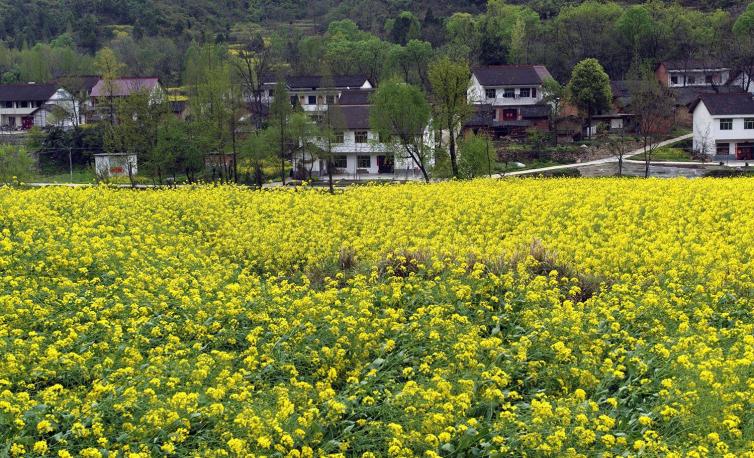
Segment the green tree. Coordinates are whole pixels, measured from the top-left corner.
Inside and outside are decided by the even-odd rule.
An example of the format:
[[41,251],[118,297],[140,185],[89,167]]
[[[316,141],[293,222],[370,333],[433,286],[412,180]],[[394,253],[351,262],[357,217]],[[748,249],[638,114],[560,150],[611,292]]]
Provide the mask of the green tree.
[[569,100],[587,117],[588,131],[591,136],[592,116],[609,108],[612,100],[612,95],[609,78],[600,64],[595,58],[589,58],[581,61],[573,68],[572,75],[567,87],[567,92]]
[[280,174],[282,185],[285,185],[285,167],[288,150],[289,141],[288,123],[292,113],[292,109],[285,83],[279,80],[274,89],[274,98],[270,110],[270,125],[275,130],[278,148],[278,158],[280,162]]
[[[156,182],[162,184],[167,172],[165,164],[170,162],[160,156],[160,150],[156,149],[158,134],[165,118],[169,113],[168,106],[164,99],[158,97],[146,90],[139,90],[126,97],[119,99],[117,103],[117,123],[109,127],[106,132],[104,146],[107,152],[135,155],[141,166]],[[133,186],[135,183],[134,178],[129,169],[129,177]]]
[[543,82],[543,100],[549,108],[549,114],[548,118],[549,124],[549,129],[552,134],[553,142],[557,146],[557,129],[560,118],[562,107],[566,100],[566,93],[565,89],[558,81],[551,77],[546,77]]
[[313,121],[309,115],[300,110],[295,112],[290,116],[288,124],[288,129],[294,151],[299,159],[298,164],[294,163],[294,172],[303,172],[307,179],[311,179],[313,163],[319,158],[319,152],[320,148],[316,141],[320,134],[317,124]]
[[649,10],[641,5],[633,5],[626,9],[616,22],[616,29],[620,38],[626,49],[638,51],[642,56],[651,51],[647,45],[653,42],[653,36],[655,29],[654,22]]
[[466,63],[454,62],[445,56],[431,64],[429,68],[429,78],[432,90],[431,94],[433,103],[434,121],[448,131],[448,143],[452,174],[455,178],[459,176],[458,163],[456,148],[456,140],[464,121],[471,115],[473,109],[469,104],[467,98],[467,92],[470,82],[471,71]]
[[241,159],[250,165],[254,174],[254,181],[258,188],[262,189],[264,178],[263,166],[265,162],[276,155],[277,143],[277,133],[273,127],[267,128],[255,131],[244,139],[241,144]]
[[0,145],[0,183],[5,184],[18,184],[31,175],[35,161],[24,147],[16,145]]
[[406,11],[402,11],[396,18],[386,21],[386,29],[392,41],[401,45],[406,45],[410,40],[419,38],[421,31],[421,25],[413,13]]
[[390,50],[387,57],[389,64],[401,75],[405,82],[418,85],[424,88],[428,88],[429,81],[427,75],[428,67],[433,55],[433,50],[431,44],[427,42],[418,40],[412,40],[405,46],[393,46]]
[[485,135],[477,135],[471,134],[460,142],[459,176],[462,178],[474,178],[491,174],[491,166],[495,159],[495,149],[489,137]]
[[116,108],[115,99],[115,82],[120,75],[124,65],[118,60],[114,52],[109,48],[103,48],[95,55],[95,67],[99,74],[102,80],[105,95],[108,118],[111,125],[115,125],[115,112]]
[[431,151],[425,144],[423,135],[430,118],[430,107],[423,92],[418,87],[396,80],[391,80],[381,84],[372,96],[372,107],[370,111],[370,123],[373,129],[378,132],[382,139],[390,139],[388,144],[393,150],[394,154],[405,154],[406,158],[410,159],[421,172],[424,179],[429,182],[427,167],[430,159]]
[[[334,151],[339,133],[342,133],[345,127],[345,120],[339,104],[330,104],[323,110],[318,122],[319,131],[321,138],[321,147],[318,152],[320,156],[326,163],[328,178],[328,186],[330,194],[334,193],[333,175],[334,161]],[[329,67],[324,67],[322,73],[323,74],[322,85],[325,89],[323,96],[326,102],[328,95],[336,100],[338,96],[337,92],[327,89],[334,87],[334,83],[331,77],[331,72]]]

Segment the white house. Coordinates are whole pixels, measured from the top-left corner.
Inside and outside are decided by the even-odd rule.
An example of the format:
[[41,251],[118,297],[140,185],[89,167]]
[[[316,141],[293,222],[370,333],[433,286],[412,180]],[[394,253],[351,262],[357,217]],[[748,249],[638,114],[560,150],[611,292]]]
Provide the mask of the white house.
[[[476,106],[479,120],[487,117],[486,124],[495,130],[497,135],[507,135],[515,131],[523,132],[530,127],[547,130],[548,126],[549,107],[543,102],[544,94],[543,82],[547,78],[551,78],[549,71],[543,65],[493,65],[477,67],[472,70],[471,82],[467,91],[468,102]],[[465,127],[480,127],[475,125]]]
[[[397,177],[412,177],[419,176],[420,172],[410,157],[401,152],[399,148],[386,144],[380,139],[379,134],[370,127],[368,95],[370,91],[359,90],[343,92],[339,100],[340,119],[343,124],[337,134],[333,146],[333,174],[355,179],[368,178],[375,178],[381,175]],[[293,157],[294,169],[299,175],[306,176],[311,175],[320,177],[327,176],[327,160],[309,155],[298,151]],[[431,149],[434,138],[428,127],[423,132],[424,145]],[[324,142],[319,142],[320,147],[325,148]]]
[[673,88],[693,86],[697,87],[714,86],[720,86],[727,83],[730,79],[731,75],[731,68],[718,62],[707,60],[688,59],[685,60],[662,62],[657,66],[655,73],[660,83],[667,87]]
[[[285,86],[291,101],[292,105],[300,105],[304,111],[311,112],[321,111],[334,102],[344,91],[355,90],[370,90],[375,88],[367,76],[357,75],[334,76],[327,78],[316,75],[307,75],[305,76],[289,76],[284,78]],[[264,83],[262,98],[262,103],[269,105],[274,98],[274,92],[277,82],[276,78],[267,78]]]
[[704,94],[690,106],[689,110],[693,116],[693,147],[695,151],[702,152],[721,160],[731,159],[742,160],[754,160],[754,101],[749,93],[741,92],[739,93]]
[[57,125],[63,127],[68,127],[78,124],[79,120],[73,118],[78,117],[79,109],[78,102],[69,92],[55,84],[42,84],[28,83],[26,84],[18,84],[0,85],[0,127],[10,130],[26,130],[35,126],[44,127],[51,125]]
[[100,153],[94,155],[95,161],[95,170],[96,176],[100,179],[105,179],[113,177],[128,177],[129,173],[133,176],[137,175],[137,157],[135,154],[121,153]]

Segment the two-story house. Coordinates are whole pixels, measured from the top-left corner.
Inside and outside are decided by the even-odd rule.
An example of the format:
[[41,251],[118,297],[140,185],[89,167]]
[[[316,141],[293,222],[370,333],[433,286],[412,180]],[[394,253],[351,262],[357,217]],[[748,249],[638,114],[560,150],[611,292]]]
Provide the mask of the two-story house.
[[739,160],[754,160],[754,101],[750,93],[741,92],[737,93],[703,94],[691,105],[689,110],[693,116],[693,147],[695,151],[706,154],[720,160],[734,159]]
[[0,85],[0,127],[6,130],[27,130],[35,126],[42,127],[53,125],[68,127],[79,123],[73,117],[78,115],[78,103],[70,93],[56,84],[44,84],[28,83],[26,84],[14,84]]
[[115,109],[115,102],[138,92],[146,92],[151,98],[156,99],[165,95],[165,91],[157,77],[122,77],[110,80],[99,79],[95,85],[91,88],[90,95],[88,117],[94,121],[104,119],[111,115],[110,111]]
[[470,128],[484,127],[490,129],[497,136],[525,134],[526,129],[533,127],[542,130],[547,130],[549,126],[548,119],[551,108],[543,101],[544,95],[543,81],[547,78],[551,78],[549,71],[543,65],[493,65],[477,67],[472,70],[471,82],[467,91],[468,100],[476,109],[476,114],[465,127]]
[[688,87],[690,86],[697,87],[720,86],[729,81],[731,74],[731,68],[716,61],[710,60],[687,59],[683,60],[662,62],[658,64],[655,71],[655,75],[662,85],[671,88]]
[[[322,111],[339,97],[343,91],[356,90],[369,90],[374,88],[373,84],[366,76],[352,75],[325,77],[314,75],[306,75],[302,76],[288,76],[284,78],[285,86],[292,105],[299,106],[306,112]],[[274,98],[274,93],[277,82],[277,78],[265,78],[261,103],[269,106]]]
[[[356,179],[363,178],[374,178],[380,175],[407,176],[405,177],[418,176],[419,172],[412,160],[401,153],[399,148],[385,142],[370,125],[370,101],[371,89],[344,90],[337,99],[328,105],[339,112],[333,118],[339,123],[332,146],[332,171],[334,175],[343,176]],[[317,157],[297,151],[293,158],[295,174],[302,176],[310,175],[321,177],[326,176],[328,163],[325,153]],[[431,145],[433,141],[433,134],[426,128],[423,134],[425,144]],[[327,147],[321,139],[317,145],[325,151]]]

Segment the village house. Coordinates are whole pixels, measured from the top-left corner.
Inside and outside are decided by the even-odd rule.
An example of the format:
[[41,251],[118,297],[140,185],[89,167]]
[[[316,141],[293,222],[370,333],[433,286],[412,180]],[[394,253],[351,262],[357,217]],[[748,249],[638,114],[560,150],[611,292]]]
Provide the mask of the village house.
[[70,93],[56,84],[45,84],[28,83],[24,84],[14,84],[0,85],[0,127],[5,130],[27,130],[33,127],[46,127],[52,125],[67,127],[78,124],[80,120],[74,118],[78,116],[78,103]]
[[[297,105],[307,112],[315,112],[324,110],[340,96],[343,91],[354,90],[369,90],[375,87],[366,76],[352,75],[325,77],[316,75],[305,75],[303,76],[288,76],[283,79],[292,105]],[[278,79],[270,77],[265,80],[262,98],[262,103],[269,106],[274,98],[274,91]]]
[[731,75],[731,67],[712,60],[687,59],[687,60],[660,62],[655,69],[655,75],[662,85],[671,88],[694,86],[694,87],[719,86],[726,84],[729,80]]
[[151,98],[156,99],[163,96],[165,92],[158,78],[154,77],[121,77],[109,81],[100,78],[90,91],[90,96],[89,100],[90,108],[88,115],[92,121],[101,120],[108,116],[111,105],[116,100],[125,98],[141,91],[148,93]]
[[[371,128],[369,120],[370,105],[369,98],[372,91],[367,89],[344,90],[337,99],[330,102],[337,102],[339,113],[336,118],[342,124],[336,132],[335,140],[332,146],[333,158],[333,174],[354,179],[375,178],[381,175],[387,177],[417,177],[420,173],[411,159],[395,151],[392,145],[386,144],[376,131]],[[324,158],[298,151],[293,156],[295,174],[302,177],[310,175],[320,177],[326,177],[328,161]],[[433,136],[428,127],[423,132],[425,144],[432,145]],[[317,146],[324,149],[325,145],[320,141]]]
[[511,136],[525,136],[527,129],[534,128],[544,131],[549,130],[549,120],[550,108],[544,101],[544,92],[543,83],[546,78],[551,78],[549,71],[543,65],[494,65],[477,67],[472,70],[471,82],[467,92],[468,102],[475,106],[475,114],[463,127],[476,131],[482,129],[490,131],[494,137]]
[[740,92],[741,93],[703,94],[690,106],[689,110],[693,116],[693,147],[695,151],[711,156],[718,160],[754,160],[754,101],[750,93]]

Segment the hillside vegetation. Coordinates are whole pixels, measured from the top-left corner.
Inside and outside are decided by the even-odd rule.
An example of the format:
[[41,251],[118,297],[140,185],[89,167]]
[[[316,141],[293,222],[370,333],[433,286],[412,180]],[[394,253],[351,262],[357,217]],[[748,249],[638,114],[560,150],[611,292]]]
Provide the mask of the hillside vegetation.
[[734,31],[734,26],[747,3],[723,1],[713,2],[566,2],[558,0],[506,1],[408,1],[324,0],[304,1],[183,0],[178,2],[131,0],[31,0],[27,2],[0,2],[0,82],[46,81],[66,75],[102,72],[91,57],[102,48],[113,48],[125,74],[158,76],[171,85],[184,84],[188,69],[187,52],[193,45],[217,44],[235,49],[257,48],[264,42],[275,71],[310,74],[363,72],[375,80],[396,76],[415,82],[421,80],[422,71],[433,56],[442,55],[476,64],[525,63],[545,64],[556,79],[564,83],[576,63],[588,57],[598,58],[612,79],[624,79],[634,63],[692,59],[719,60],[739,71],[754,68],[752,53],[754,37],[754,10],[744,13],[745,19]]
[[340,453],[350,456],[638,456],[754,456],[752,268],[754,180],[531,180],[358,187],[333,195],[303,188],[261,193],[227,186],[141,191],[94,188],[0,189],[0,449],[11,454],[99,457],[118,452],[132,456],[244,456],[248,453],[296,457]]

